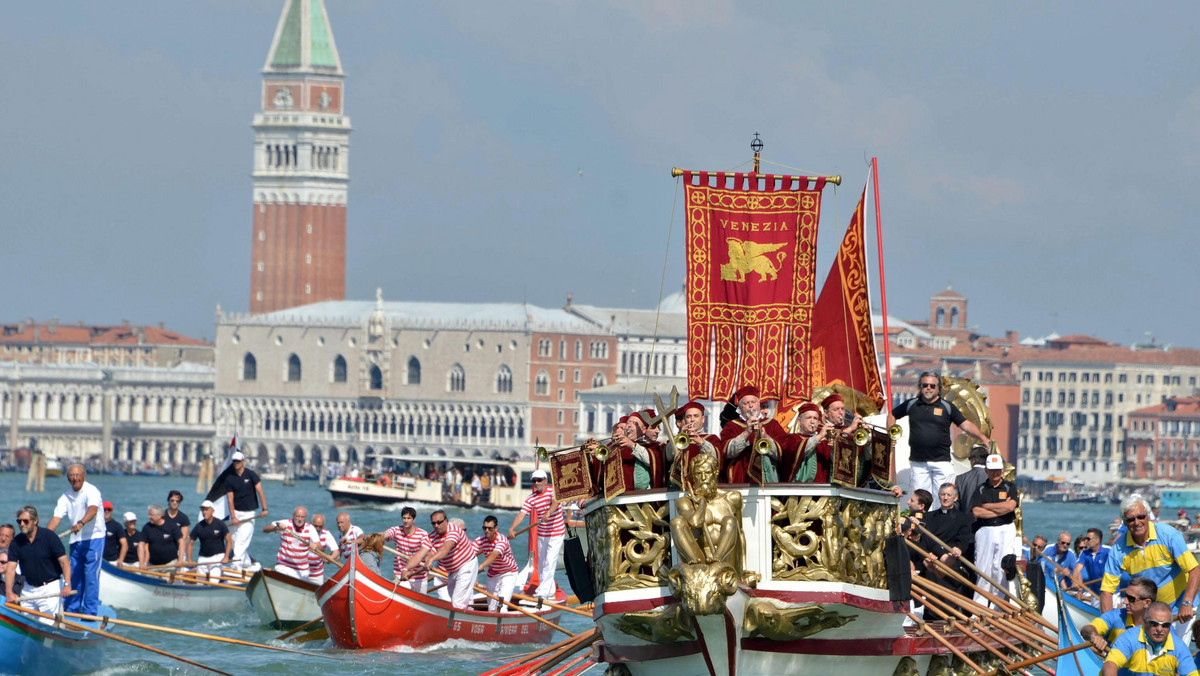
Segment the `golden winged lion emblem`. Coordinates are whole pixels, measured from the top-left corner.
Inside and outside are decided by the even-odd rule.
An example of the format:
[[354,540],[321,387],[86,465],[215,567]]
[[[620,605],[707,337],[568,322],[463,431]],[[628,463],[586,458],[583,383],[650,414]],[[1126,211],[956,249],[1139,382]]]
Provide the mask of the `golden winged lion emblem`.
[[744,282],[748,273],[758,273],[760,282],[777,279],[779,269],[788,252],[777,252],[773,259],[767,255],[784,247],[786,243],[766,244],[732,238],[727,238],[729,262],[721,265],[720,276],[722,281]]

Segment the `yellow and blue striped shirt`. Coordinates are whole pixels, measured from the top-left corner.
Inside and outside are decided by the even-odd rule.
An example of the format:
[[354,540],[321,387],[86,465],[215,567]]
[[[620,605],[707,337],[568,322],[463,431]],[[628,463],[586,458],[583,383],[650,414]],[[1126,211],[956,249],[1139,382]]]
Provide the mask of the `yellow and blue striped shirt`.
[[1105,661],[1114,664],[1118,667],[1118,676],[1199,676],[1193,658],[1187,651],[1184,642],[1172,633],[1168,633],[1168,637],[1159,651],[1153,651],[1143,628],[1123,632],[1113,644]]
[[1102,614],[1089,623],[1110,645],[1126,630],[1133,627],[1133,618],[1126,608],[1116,608]]
[[1132,534],[1128,533],[1114,544],[1105,565],[1105,572],[1101,587],[1102,591],[1112,593],[1117,590],[1123,574],[1147,577],[1158,585],[1157,600],[1169,604],[1176,613],[1187,585],[1188,572],[1197,567],[1197,560],[1187,548],[1183,537],[1177,530],[1166,524],[1150,522],[1147,526],[1149,530],[1145,545],[1140,547],[1133,541]]

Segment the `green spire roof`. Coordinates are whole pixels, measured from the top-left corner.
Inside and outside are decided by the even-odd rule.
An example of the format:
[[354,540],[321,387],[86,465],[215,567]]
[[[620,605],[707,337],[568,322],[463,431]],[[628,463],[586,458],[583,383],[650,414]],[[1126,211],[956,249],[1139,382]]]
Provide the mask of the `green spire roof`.
[[313,71],[342,73],[340,60],[329,24],[323,0],[287,0],[278,25],[266,66],[267,71]]

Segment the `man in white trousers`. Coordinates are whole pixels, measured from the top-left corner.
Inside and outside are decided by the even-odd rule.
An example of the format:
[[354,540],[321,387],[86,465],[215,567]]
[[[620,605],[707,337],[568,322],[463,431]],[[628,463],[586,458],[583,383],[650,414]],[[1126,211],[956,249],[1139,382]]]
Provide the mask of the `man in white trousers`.
[[241,451],[235,451],[231,457],[233,472],[226,477],[224,488],[230,516],[229,530],[233,540],[233,549],[231,565],[234,569],[250,568],[250,559],[248,550],[253,534],[253,520],[256,511],[261,505],[261,513],[257,516],[266,516],[268,511],[260,477],[252,470],[245,467],[245,457]]
[[[1014,554],[1016,545],[1015,511],[1019,497],[1013,483],[1003,480],[1004,462],[1000,454],[990,454],[986,460],[987,481],[980,487],[972,512],[976,520],[975,547],[975,562],[978,569],[997,582],[1003,583],[1005,575],[1001,565],[1005,555]],[[980,588],[1002,598],[1004,594],[981,577],[977,582]],[[976,592],[974,600],[985,607],[989,602],[980,592]]]
[[527,497],[509,529],[508,536],[510,541],[516,537],[516,530],[527,514],[536,526],[539,582],[535,595],[541,598],[553,598],[556,589],[555,574],[566,531],[565,517],[561,508],[555,498],[553,489],[548,486],[546,472],[540,469],[534,471],[532,475],[533,493]]
[[478,572],[477,550],[474,542],[465,532],[462,519],[448,520],[444,511],[438,510],[431,513],[430,518],[434,531],[429,537],[434,550],[424,556],[424,561],[416,561],[418,557],[414,556],[404,567],[401,572],[401,579],[411,576],[411,567],[421,563],[430,568],[439,560],[447,575],[446,587],[453,606],[459,609],[466,609],[470,607],[474,594],[474,586]]
[[[498,521],[495,516],[489,515],[484,520],[483,525],[484,535],[476,538],[475,543],[480,555],[485,557],[479,568],[486,570],[486,590],[505,601],[511,600],[517,576],[517,568],[509,540],[498,532]],[[489,598],[489,612],[501,612],[504,608],[499,600]]]

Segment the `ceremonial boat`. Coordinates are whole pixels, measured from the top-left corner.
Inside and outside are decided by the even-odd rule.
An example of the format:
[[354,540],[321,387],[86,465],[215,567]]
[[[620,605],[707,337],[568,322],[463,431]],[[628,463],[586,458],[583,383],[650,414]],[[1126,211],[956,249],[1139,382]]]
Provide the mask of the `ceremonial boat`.
[[[588,542],[586,562],[568,562],[568,571],[582,567],[585,584],[572,584],[581,601],[595,600],[591,657],[607,665],[607,676],[704,674],[715,676],[836,673],[840,676],[944,676],[1013,670],[1053,657],[1053,625],[1034,610],[1028,581],[1018,571],[1016,591],[995,592],[996,613],[910,571],[910,550],[923,557],[915,542],[897,534],[900,499],[884,488],[895,478],[894,440],[904,432],[869,426],[851,436],[829,433],[829,483],[797,483],[788,475],[780,483],[718,484],[719,463],[712,455],[684,455],[677,489],[626,490],[618,461],[567,448],[551,454],[551,474],[559,498],[574,490],[592,498],[584,505]],[[846,408],[864,416],[892,399],[880,383],[865,265],[865,188],[818,299],[812,272],[822,188],[841,178],[758,175],[758,140],[752,173],[745,174],[674,171],[685,187],[688,330],[688,393],[691,398],[724,401],[742,384],[756,384],[765,397],[784,401],[774,418],[787,427],[804,401],[816,401],[818,388],[838,384],[877,404],[869,412],[846,400]],[[656,399],[659,423],[668,426],[677,404]],[[770,454],[772,445],[759,438],[746,453]],[[976,385],[959,383],[985,413]]]
[[3,607],[0,611],[0,669],[5,673],[30,674],[72,674],[96,671],[103,667],[103,637],[86,631],[78,631],[41,622],[37,618]]
[[271,569],[263,568],[255,573],[247,585],[245,595],[254,608],[262,622],[276,628],[290,628],[320,617],[321,613],[316,594],[319,585],[279,573]]
[[[475,642],[516,644],[549,642],[554,629],[530,616],[516,612],[495,613],[470,609],[458,609],[437,597],[408,590],[362,566],[357,555],[353,557],[317,590],[317,596],[330,638],[339,648],[384,650],[402,647],[422,647],[457,639]],[[547,606],[540,609],[528,608],[531,613],[549,622],[557,622],[560,611]]]
[[210,583],[189,583],[166,572],[160,573],[116,566],[106,561],[101,563],[100,580],[100,596],[104,602],[116,608],[140,612],[152,612],[164,610],[174,610],[188,612],[217,612],[242,609],[246,604],[246,586],[232,582]]

